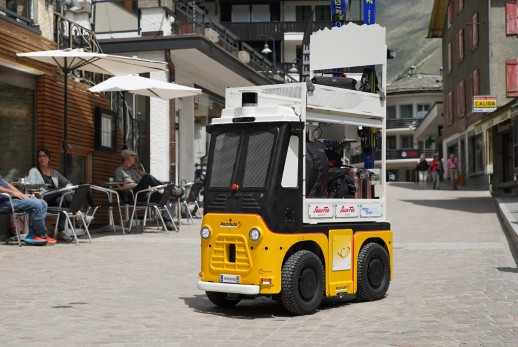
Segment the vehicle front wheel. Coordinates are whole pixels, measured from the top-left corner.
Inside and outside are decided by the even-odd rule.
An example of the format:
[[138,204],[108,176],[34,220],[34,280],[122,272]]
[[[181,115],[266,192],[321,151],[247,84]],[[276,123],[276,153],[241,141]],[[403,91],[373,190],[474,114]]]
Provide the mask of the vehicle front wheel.
[[282,269],[282,289],[281,294],[283,305],[291,314],[298,315],[313,314],[318,308],[322,300],[324,289],[324,273],[322,264],[318,256],[309,251],[302,250],[295,253],[287,260]]
[[363,301],[372,301],[382,299],[385,295],[389,287],[390,281],[390,262],[388,254],[384,247],[376,243],[367,243],[361,250],[358,256],[357,293],[357,298]]
[[207,291],[206,294],[209,300],[214,304],[220,307],[225,308],[229,308],[234,306],[240,302],[240,298],[232,298],[228,297],[227,293],[215,292],[213,292]]

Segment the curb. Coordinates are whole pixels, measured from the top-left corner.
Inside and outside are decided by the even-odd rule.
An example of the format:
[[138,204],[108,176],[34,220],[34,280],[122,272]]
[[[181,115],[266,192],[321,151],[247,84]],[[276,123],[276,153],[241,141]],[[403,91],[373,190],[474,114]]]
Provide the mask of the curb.
[[504,202],[499,198],[495,198],[495,202],[497,209],[498,215],[504,230],[511,240],[514,246],[514,250],[518,250],[518,224],[512,225],[515,220],[507,208]]

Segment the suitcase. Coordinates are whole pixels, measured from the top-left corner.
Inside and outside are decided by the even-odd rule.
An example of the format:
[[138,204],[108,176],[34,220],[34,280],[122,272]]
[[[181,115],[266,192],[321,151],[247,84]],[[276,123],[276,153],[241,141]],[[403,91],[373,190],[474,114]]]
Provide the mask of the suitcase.
[[356,90],[356,85],[357,81],[353,78],[345,77],[332,77],[318,76],[314,76],[311,81],[315,84],[317,84],[324,85],[339,88],[347,89]]
[[369,172],[367,170],[358,168],[356,169],[355,170],[355,181],[358,188],[357,193],[356,191],[355,197],[358,199],[370,199],[371,197],[371,181]]

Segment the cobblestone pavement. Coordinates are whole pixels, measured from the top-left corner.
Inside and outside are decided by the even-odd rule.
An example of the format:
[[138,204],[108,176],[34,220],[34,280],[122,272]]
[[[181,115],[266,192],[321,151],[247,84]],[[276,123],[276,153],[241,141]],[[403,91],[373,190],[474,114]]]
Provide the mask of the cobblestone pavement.
[[412,183],[392,183],[389,187],[389,212],[395,239],[393,280],[386,299],[368,303],[359,303],[349,300],[326,300],[318,312],[310,316],[292,317],[276,302],[266,299],[243,301],[234,308],[223,310],[212,305],[203,293],[195,289],[199,268],[199,218],[194,225],[183,222],[180,232],[160,233],[154,231],[125,235],[109,233],[95,234],[92,244],[84,241],[80,246],[69,244],[41,247],[0,245],[0,346],[462,346],[518,346],[518,273],[516,257],[511,251],[497,216],[494,201],[487,192],[474,191],[420,190]]

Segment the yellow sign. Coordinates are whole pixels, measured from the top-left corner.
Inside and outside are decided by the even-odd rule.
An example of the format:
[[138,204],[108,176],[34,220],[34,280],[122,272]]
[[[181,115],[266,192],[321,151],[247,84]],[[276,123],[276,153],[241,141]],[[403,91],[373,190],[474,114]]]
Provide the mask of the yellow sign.
[[496,100],[485,100],[483,101],[475,101],[474,104],[475,107],[478,108],[496,107]]
[[496,110],[497,109],[496,96],[474,96],[473,99],[473,112],[492,112]]

